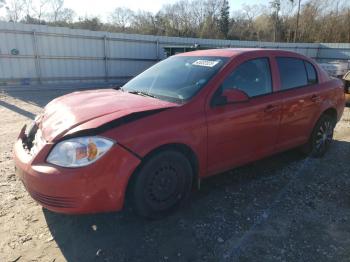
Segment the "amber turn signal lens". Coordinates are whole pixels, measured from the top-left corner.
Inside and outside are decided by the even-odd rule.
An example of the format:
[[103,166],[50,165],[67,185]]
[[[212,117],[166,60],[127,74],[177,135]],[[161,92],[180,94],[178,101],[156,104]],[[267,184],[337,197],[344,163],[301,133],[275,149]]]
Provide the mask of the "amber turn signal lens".
[[86,151],[88,151],[87,155],[88,153],[88,158],[90,161],[95,159],[96,158],[98,153],[98,149],[96,145],[97,144],[94,144],[91,140],[88,145],[88,150]]

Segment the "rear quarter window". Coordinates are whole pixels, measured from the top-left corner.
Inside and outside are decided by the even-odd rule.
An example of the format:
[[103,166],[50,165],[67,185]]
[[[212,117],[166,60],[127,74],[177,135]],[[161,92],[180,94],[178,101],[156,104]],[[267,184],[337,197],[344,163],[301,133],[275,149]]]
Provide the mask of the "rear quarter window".
[[280,74],[281,82],[281,88],[282,90],[286,90],[299,87],[306,86],[308,85],[308,78],[305,66],[303,60],[295,58],[279,57],[276,59],[278,65]]
[[314,66],[310,63],[306,61],[304,61],[306,70],[307,71],[308,83],[310,85],[312,85],[318,83],[318,80],[317,73]]

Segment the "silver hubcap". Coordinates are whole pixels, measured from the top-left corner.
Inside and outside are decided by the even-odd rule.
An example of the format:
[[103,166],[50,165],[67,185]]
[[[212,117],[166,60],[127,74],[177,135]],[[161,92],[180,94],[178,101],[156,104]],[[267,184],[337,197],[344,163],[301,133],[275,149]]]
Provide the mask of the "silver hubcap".
[[331,122],[329,121],[325,121],[321,126],[318,132],[317,133],[315,144],[317,149],[318,150],[322,149],[330,144],[332,140],[333,136],[333,126]]

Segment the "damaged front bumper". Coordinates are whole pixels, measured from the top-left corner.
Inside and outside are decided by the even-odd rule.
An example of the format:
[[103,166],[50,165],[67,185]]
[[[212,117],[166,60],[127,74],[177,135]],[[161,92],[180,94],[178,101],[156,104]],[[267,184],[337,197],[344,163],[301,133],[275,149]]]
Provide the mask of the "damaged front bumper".
[[116,144],[104,155],[99,160],[88,166],[77,168],[67,168],[55,166],[46,162],[46,157],[54,145],[46,142],[37,147],[37,152],[32,151],[36,138],[32,142],[30,137],[26,133],[26,127],[24,127],[21,132],[15,144],[14,151],[14,158],[16,169],[16,173],[23,183],[30,195],[39,203],[47,209],[57,212],[73,214],[91,213],[115,211],[121,210],[123,207],[126,189],[130,177],[140,162],[140,159],[122,147]]

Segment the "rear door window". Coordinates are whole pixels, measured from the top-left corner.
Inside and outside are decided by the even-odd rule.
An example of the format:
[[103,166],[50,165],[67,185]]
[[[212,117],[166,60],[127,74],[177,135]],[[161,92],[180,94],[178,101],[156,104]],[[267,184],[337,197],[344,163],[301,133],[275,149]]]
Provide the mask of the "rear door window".
[[303,60],[295,58],[279,57],[276,59],[278,65],[280,74],[281,82],[281,88],[282,90],[286,90],[300,87],[307,86],[308,84],[308,78],[305,66]]

